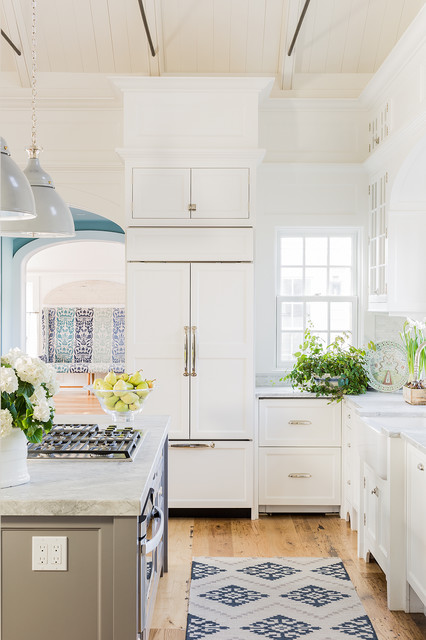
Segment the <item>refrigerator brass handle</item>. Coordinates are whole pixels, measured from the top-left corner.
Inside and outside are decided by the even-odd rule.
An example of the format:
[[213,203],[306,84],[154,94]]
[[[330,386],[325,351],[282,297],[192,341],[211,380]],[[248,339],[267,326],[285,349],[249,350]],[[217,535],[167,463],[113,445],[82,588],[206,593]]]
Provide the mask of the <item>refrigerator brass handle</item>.
[[209,442],[207,443],[173,443],[168,446],[171,448],[178,448],[182,449],[185,448],[194,448],[198,449],[205,448],[215,448],[215,443],[213,442]]
[[311,474],[307,473],[292,473],[288,474],[289,479],[290,478],[311,478],[312,476]]
[[291,420],[287,423],[290,425],[310,425],[313,423],[309,420]]
[[184,326],[184,331],[185,335],[184,342],[184,369],[183,376],[187,377],[188,376],[189,376],[188,368],[189,346],[189,326]]
[[196,333],[197,329],[196,325],[191,327],[192,335],[192,367],[191,376],[197,376],[196,367]]

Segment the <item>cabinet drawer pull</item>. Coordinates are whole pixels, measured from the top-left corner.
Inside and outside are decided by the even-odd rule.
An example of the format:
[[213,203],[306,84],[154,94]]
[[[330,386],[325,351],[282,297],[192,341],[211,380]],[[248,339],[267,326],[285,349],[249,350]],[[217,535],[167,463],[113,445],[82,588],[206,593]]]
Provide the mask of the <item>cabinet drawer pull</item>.
[[418,463],[417,468],[419,469],[417,470],[424,471],[424,465],[422,463]]
[[168,446],[171,448],[194,448],[198,449],[205,448],[215,448],[215,444],[214,442],[211,442],[207,443],[173,443]]
[[291,420],[287,423],[290,425],[310,425],[313,423],[309,420]]
[[291,473],[287,476],[290,478],[311,478],[312,476],[311,474],[307,473]]
[[375,488],[371,490],[371,494],[374,495],[378,496],[379,492],[379,491],[378,487],[375,487]]

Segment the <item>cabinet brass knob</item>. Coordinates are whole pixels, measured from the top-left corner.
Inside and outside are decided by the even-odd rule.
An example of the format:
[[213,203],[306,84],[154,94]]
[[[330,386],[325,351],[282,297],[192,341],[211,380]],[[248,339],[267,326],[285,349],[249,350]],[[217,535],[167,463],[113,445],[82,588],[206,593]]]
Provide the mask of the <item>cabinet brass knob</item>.
[[420,471],[424,471],[424,465],[421,463],[420,462],[417,466],[417,467]]
[[371,494],[374,495],[378,496],[379,492],[379,491],[378,487],[375,487],[375,488],[371,490]]

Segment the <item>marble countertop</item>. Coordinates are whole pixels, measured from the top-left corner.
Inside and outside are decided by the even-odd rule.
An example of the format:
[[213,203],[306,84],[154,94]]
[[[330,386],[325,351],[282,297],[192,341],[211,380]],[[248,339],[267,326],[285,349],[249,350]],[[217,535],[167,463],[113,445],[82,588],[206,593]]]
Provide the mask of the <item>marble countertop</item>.
[[[143,430],[145,437],[134,461],[92,460],[28,460],[28,467],[31,482],[15,487],[0,489],[0,514],[4,516],[18,515],[33,516],[136,516],[141,513],[146,486],[161,455],[163,444],[167,436],[169,416],[146,416],[135,420],[135,426]],[[57,417],[56,423],[109,423],[108,415],[62,415]]]

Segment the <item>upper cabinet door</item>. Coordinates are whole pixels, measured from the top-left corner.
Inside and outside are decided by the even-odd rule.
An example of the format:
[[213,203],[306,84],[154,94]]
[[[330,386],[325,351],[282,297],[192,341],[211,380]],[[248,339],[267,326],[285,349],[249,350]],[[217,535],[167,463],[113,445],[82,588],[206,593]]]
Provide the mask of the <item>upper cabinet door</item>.
[[[146,411],[153,415],[171,415],[170,438],[189,438],[189,375],[185,375],[185,368],[189,368],[189,334],[190,303],[189,296],[190,268],[189,264],[175,263],[128,263],[126,353],[127,369],[133,371],[142,368],[144,377],[156,379],[158,387],[148,398]],[[186,347],[186,334],[188,343]]]
[[134,168],[132,174],[132,203],[130,225],[142,224],[168,225],[177,220],[184,224],[214,224],[216,220],[223,224],[247,224],[250,213],[249,206],[249,168],[167,168],[159,167],[157,168]]
[[132,193],[132,220],[147,219],[169,220],[190,218],[189,206],[190,202],[190,169],[184,168],[134,168],[133,172]]
[[238,263],[191,264],[191,325],[192,329],[191,374],[191,392],[190,437],[197,439],[251,439],[253,434],[254,400],[253,347],[253,265]]
[[195,168],[191,170],[192,179],[191,186],[191,218],[196,219],[204,218],[215,219],[249,219],[249,170],[245,168]]

